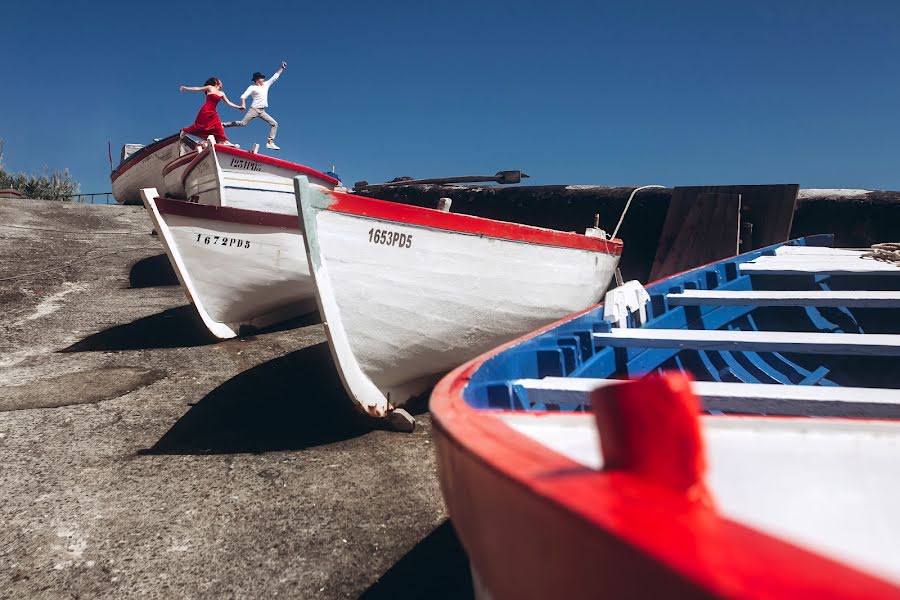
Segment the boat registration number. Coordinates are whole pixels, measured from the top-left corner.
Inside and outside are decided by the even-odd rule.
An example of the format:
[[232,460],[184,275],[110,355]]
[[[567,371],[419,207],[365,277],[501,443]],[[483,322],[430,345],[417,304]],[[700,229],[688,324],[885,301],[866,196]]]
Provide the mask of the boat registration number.
[[230,167],[236,168],[260,172],[262,170],[260,164],[256,162],[245,159],[237,158],[231,158],[231,162]]
[[196,242],[208,245],[216,245],[221,246],[243,248],[248,249],[250,246],[250,241],[231,237],[215,235],[205,235],[198,232]]
[[407,234],[386,230],[371,228],[368,233],[370,243],[399,247],[400,248],[411,248],[413,234]]

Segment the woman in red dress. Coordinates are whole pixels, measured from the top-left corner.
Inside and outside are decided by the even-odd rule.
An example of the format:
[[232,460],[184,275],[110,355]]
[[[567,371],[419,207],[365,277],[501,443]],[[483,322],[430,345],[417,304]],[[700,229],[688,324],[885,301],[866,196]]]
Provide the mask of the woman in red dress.
[[181,86],[180,91],[204,91],[206,95],[206,100],[197,115],[194,124],[183,129],[184,132],[202,137],[213,135],[218,143],[231,145],[226,136],[220,119],[217,112],[217,105],[219,101],[224,99],[225,103],[236,109],[243,110],[240,106],[233,103],[229,100],[222,90],[222,81],[214,76],[207,80],[203,86],[195,87]]

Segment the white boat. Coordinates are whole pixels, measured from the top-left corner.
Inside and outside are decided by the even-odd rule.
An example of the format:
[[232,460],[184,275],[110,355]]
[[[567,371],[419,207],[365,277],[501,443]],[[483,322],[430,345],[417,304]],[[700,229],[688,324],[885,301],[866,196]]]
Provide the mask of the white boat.
[[291,176],[301,173],[311,176],[316,185],[334,187],[339,181],[302,165],[219,145],[207,145],[184,169],[183,178],[188,201],[160,197],[158,190],[151,188],[141,190],[144,203],[185,292],[212,334],[223,339],[234,337],[244,328],[263,328],[288,319],[315,311],[313,284],[310,278],[293,193],[285,194],[283,188],[290,189]]
[[302,165],[220,144],[213,144],[204,149],[184,168],[182,189],[185,197],[200,204],[231,207],[272,213],[296,215],[297,211],[293,193],[292,177],[299,175],[305,175],[312,184],[331,189],[340,185],[340,181],[321,172]]
[[300,220],[317,298],[332,353],[347,392],[365,413],[383,418],[426,389],[449,369],[502,343],[566,315],[595,305],[605,292],[619,260],[622,244],[593,229],[582,235],[365,198],[312,185],[302,176],[295,179]]
[[131,144],[124,146],[120,164],[110,175],[113,197],[121,204],[141,204],[140,190],[144,188],[164,188],[165,183],[163,173],[163,168],[175,158],[194,152],[199,142],[196,138],[180,132],[142,147]]

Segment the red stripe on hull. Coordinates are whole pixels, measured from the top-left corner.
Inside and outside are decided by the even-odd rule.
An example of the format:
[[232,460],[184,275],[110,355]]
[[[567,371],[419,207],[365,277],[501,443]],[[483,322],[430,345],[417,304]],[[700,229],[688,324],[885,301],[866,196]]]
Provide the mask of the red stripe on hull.
[[198,204],[181,200],[175,200],[161,197],[154,199],[161,215],[174,215],[193,218],[286,229],[300,229],[299,216],[250,210],[228,207],[224,207]]
[[264,155],[256,154],[229,146],[216,144],[215,148],[217,153],[234,155],[245,159],[259,162],[295,171],[299,174],[308,175],[335,185],[341,184],[337,179],[309,167],[280,159]]
[[180,138],[180,134],[175,134],[142,148],[129,157],[127,160],[111,173],[111,181],[113,182],[120,176],[134,166],[149,156],[161,149],[173,143],[177,143]]
[[606,240],[572,233],[454,213],[362,197],[340,192],[329,192],[335,200],[328,208],[328,210],[410,225],[416,225],[430,228],[484,236],[543,245],[578,249],[616,255],[620,255],[622,251],[622,240]]
[[170,162],[164,167],[163,172],[164,176],[168,174],[172,171],[180,167],[193,161],[196,157],[197,153],[194,153],[185,155],[177,158]]

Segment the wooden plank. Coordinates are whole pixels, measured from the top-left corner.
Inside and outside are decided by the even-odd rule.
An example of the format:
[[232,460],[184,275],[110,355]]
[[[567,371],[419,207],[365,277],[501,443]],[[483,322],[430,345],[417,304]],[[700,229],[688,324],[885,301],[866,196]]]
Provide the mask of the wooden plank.
[[840,256],[846,256],[859,257],[870,250],[823,247],[811,246],[782,246],[775,249],[775,255],[779,256],[798,255],[802,256],[815,255]]
[[652,281],[704,264],[732,257],[737,253],[740,219],[741,194],[703,192],[694,193],[675,187],[673,192],[650,275]]
[[767,331],[697,330],[643,329],[614,329],[609,333],[593,333],[596,343],[606,346],[625,348],[671,348],[712,351],[790,352],[847,355],[883,355],[900,356],[900,334],[864,334]]
[[841,307],[900,308],[900,291],[818,291],[772,291],[686,290],[682,293],[666,295],[670,305],[683,306],[711,305],[716,306],[796,306]]
[[697,186],[678,188],[689,194],[697,195],[705,192],[741,194],[742,219],[752,224],[752,231],[744,233],[741,248],[741,252],[747,251],[783,242],[789,239],[799,188],[799,184],[776,184],[768,185]]
[[893,276],[900,275],[900,266],[892,263],[867,259],[859,259],[851,257],[817,257],[777,256],[775,257],[761,257],[753,261],[742,263],[739,267],[742,273],[751,274],[780,275],[801,275],[805,274],[836,275],[870,275],[874,273]]
[[[900,419],[900,389],[872,388],[707,382],[692,382],[692,389],[701,399],[705,410],[753,414],[883,418]],[[529,404],[553,404],[563,406],[589,405],[591,393],[601,388],[622,383],[619,379],[547,377],[543,379],[523,379],[514,381],[512,385],[526,392]]]

